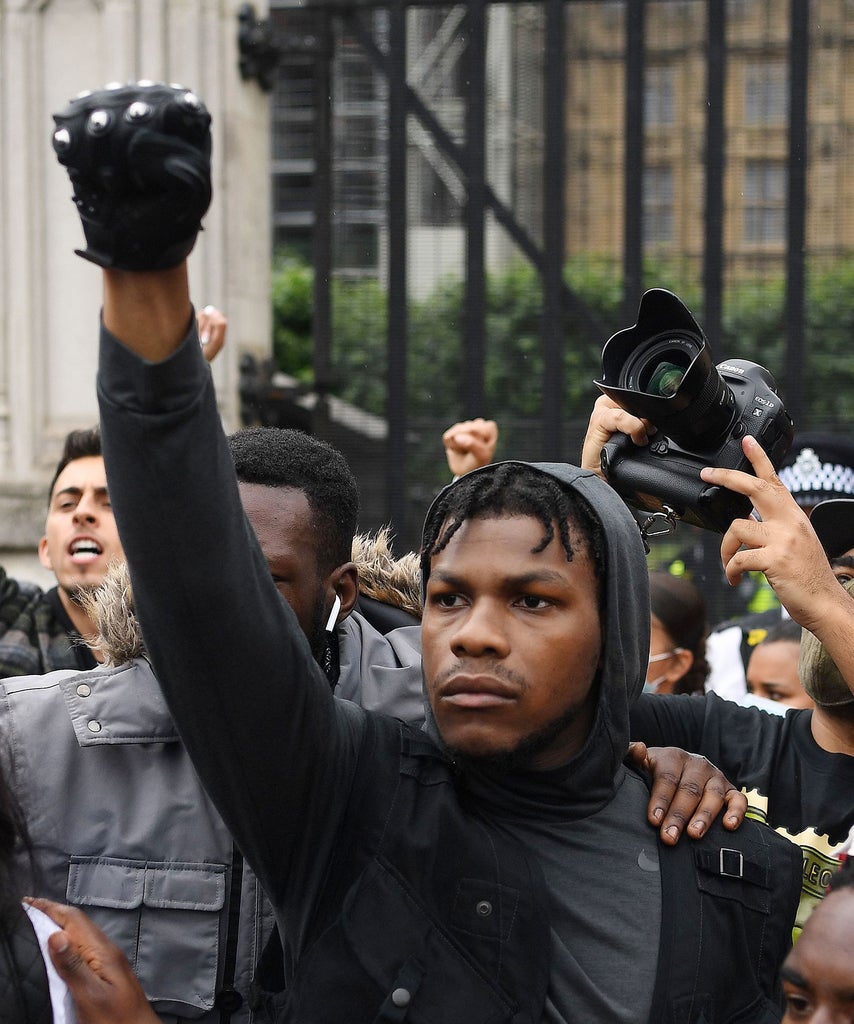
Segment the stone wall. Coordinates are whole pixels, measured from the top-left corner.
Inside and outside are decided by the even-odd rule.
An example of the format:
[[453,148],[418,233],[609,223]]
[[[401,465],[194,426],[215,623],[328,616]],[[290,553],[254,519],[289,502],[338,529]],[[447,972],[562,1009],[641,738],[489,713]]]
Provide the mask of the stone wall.
[[[184,83],[203,98],[212,112],[214,200],[191,261],[191,283],[196,304],[217,304],[229,317],[229,342],[213,366],[225,426],[238,427],[237,364],[243,350],[264,356],[270,348],[269,276],[270,226],[268,98],[255,81],[242,81],[238,70],[237,0],[0,0],[0,337],[0,549],[29,548],[40,537],[46,490],[65,432],[96,421],[95,375],[100,286],[98,270],[72,253],[83,240],[65,173],[51,150],[52,112],[62,108],[77,92],[109,82],[146,78]],[[266,13],[263,4],[255,4],[260,17]]]

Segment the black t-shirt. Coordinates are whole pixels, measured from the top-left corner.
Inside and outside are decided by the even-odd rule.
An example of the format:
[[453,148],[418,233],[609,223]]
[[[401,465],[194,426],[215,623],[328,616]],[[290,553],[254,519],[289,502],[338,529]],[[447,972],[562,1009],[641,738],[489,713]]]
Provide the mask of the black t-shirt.
[[718,766],[748,796],[748,815],[766,823],[802,848],[804,863],[802,894],[796,929],[796,935],[816,902],[823,897],[830,873],[839,865],[831,852],[847,837],[854,820],[854,756],[826,752],[814,741],[810,727],[812,711],[792,710],[784,716],[772,715],[755,708],[745,708],[712,694],[704,696],[642,696],[631,711],[631,738],[658,746],[674,745],[702,754]]

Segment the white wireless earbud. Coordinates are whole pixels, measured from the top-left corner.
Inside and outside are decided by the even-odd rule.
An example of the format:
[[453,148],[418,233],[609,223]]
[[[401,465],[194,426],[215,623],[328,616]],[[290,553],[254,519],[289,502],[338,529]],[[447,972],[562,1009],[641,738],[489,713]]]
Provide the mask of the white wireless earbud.
[[341,601],[337,593],[326,625],[326,632],[331,632],[334,630],[337,623],[337,619],[341,606]]

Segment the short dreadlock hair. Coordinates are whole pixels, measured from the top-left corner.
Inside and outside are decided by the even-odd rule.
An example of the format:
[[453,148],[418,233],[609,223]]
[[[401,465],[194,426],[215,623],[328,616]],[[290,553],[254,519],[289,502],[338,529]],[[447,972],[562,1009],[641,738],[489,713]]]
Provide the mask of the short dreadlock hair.
[[463,477],[434,502],[425,523],[421,554],[423,577],[428,577],[430,560],[444,549],[466,519],[508,516],[529,516],[539,519],[543,526],[543,537],[532,553],[544,550],[555,537],[555,524],[568,561],[572,561],[574,553],[570,536],[570,525],[574,526],[589,545],[590,553],[600,580],[604,573],[604,544],[602,527],[585,500],[574,491],[564,486],[554,477],[525,463],[508,462],[494,465]]
[[57,479],[69,463],[87,457],[102,457],[103,453],[99,426],[75,430],[67,434],[63,444],[63,449],[55,470],[48,492],[48,503],[50,504]]
[[292,488],[304,492],[313,514],[313,527],[319,534],[318,551],[326,563],[319,568],[330,569],[349,561],[359,513],[359,498],[356,480],[342,454],[326,442],[298,430],[283,428],[254,427],[238,431],[230,436],[229,444],[238,481],[275,488]]

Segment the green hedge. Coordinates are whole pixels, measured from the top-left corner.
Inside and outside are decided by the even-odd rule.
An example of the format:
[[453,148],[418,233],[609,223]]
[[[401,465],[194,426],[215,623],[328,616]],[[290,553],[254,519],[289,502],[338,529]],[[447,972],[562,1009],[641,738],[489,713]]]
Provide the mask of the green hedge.
[[[522,263],[505,272],[487,275],[486,414],[498,418],[536,418],[540,413],[542,363],[540,335],[541,288],[538,276],[528,264]],[[826,425],[854,420],[854,360],[848,356],[854,336],[854,258],[810,271],[805,379],[810,422]],[[443,279],[427,299],[410,301],[408,415],[434,417],[450,422],[459,417],[462,358],[461,344],[463,297],[462,281]],[[382,414],[385,407],[386,334],[386,295],[375,281],[333,281],[333,364],[336,377],[335,394],[373,413]],[[565,269],[566,281],[602,323],[604,336],[592,338],[570,315],[565,323],[564,376],[567,417],[586,417],[596,391],[591,382],[599,375],[601,348],[609,334],[626,325],[620,315],[621,285],[619,270],[612,261],[587,257],[570,261]],[[723,356],[755,360],[774,373],[784,397],[784,288],[782,279],[743,281],[728,290],[724,301]],[[304,382],[311,383],[311,314],[312,270],[294,259],[281,259],[275,265],[273,279],[274,358],[279,368]],[[660,263],[645,267],[645,281],[676,291],[702,323],[702,311],[696,286],[681,279],[679,265]]]

